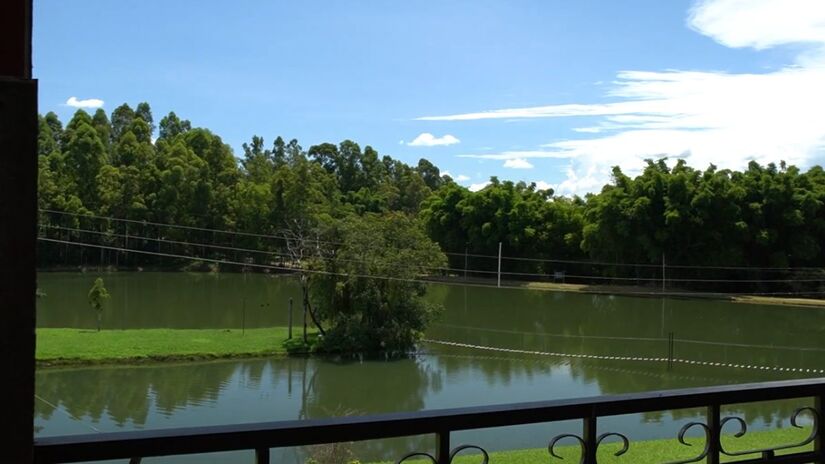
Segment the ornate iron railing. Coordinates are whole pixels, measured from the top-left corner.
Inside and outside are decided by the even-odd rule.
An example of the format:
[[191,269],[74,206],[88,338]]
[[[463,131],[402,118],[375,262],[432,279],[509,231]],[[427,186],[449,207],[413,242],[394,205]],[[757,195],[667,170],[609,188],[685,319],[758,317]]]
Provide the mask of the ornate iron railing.
[[[483,464],[487,464],[489,456],[485,450],[473,444],[451,447],[451,432],[465,430],[581,419],[583,425],[581,435],[565,434],[551,438],[548,446],[549,458],[558,458],[556,446],[561,439],[580,444],[582,464],[597,464],[597,447],[608,437],[620,438],[622,447],[615,455],[622,455],[633,446],[624,434],[617,431],[598,432],[598,418],[610,416],[691,408],[706,408],[706,422],[688,422],[678,433],[678,442],[688,446],[685,436],[689,429],[704,431],[704,448],[691,459],[681,460],[678,464],[696,462],[718,463],[723,455],[738,463],[825,463],[825,445],[820,429],[825,393],[825,378],[699,388],[538,402],[341,418],[123,432],[38,438],[35,444],[35,460],[39,463],[75,462],[115,459],[129,459],[136,464],[143,457],[206,453],[254,449],[256,463],[270,463],[270,449],[274,448],[433,434],[436,438],[435,453],[417,452],[400,457],[399,462],[415,458],[428,460],[435,464],[449,464],[458,453],[468,449],[482,452]],[[791,418],[791,425],[801,427],[799,417],[804,413],[811,418],[811,430],[808,438],[798,443],[745,451],[729,451],[723,447],[720,438],[723,426],[728,423],[738,423],[737,437],[743,436],[747,430],[744,419],[734,416],[722,417],[721,406],[797,398],[814,398],[814,406],[798,408]],[[798,449],[813,443],[813,449]]]

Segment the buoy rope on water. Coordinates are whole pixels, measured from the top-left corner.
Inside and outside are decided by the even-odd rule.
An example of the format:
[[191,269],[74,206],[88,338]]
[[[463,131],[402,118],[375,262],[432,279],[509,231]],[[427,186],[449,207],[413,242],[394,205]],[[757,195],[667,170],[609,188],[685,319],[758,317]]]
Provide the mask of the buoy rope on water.
[[809,368],[794,368],[774,366],[763,366],[752,364],[738,364],[721,362],[703,361],[678,358],[669,359],[665,357],[619,356],[596,355],[575,353],[549,352],[508,348],[496,347],[441,340],[427,339],[421,339],[425,342],[441,345],[509,353],[515,353],[532,355],[599,360],[622,361],[661,362],[667,362],[714,367],[721,367],[768,371],[819,374],[825,374],[825,369]]

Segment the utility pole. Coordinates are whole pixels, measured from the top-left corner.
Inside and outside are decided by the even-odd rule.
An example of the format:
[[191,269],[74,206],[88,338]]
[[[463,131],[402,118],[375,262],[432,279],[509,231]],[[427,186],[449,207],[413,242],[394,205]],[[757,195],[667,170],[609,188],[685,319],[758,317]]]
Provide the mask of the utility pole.
[[498,269],[497,276],[498,278],[497,283],[497,287],[501,288],[500,287],[501,281],[501,271],[502,249],[502,242],[499,242],[498,253]]
[[290,296],[289,300],[288,309],[288,339],[292,339],[293,314],[293,300]]
[[467,281],[468,273],[468,247],[465,243],[465,251],[464,270],[464,278],[465,282]]
[[663,253],[662,256],[662,292],[664,293],[666,290],[666,270],[665,253]]

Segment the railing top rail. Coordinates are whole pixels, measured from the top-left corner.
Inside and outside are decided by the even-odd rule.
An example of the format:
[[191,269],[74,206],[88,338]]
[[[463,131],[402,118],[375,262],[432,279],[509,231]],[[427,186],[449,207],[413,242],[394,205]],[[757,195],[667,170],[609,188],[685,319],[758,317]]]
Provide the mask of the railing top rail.
[[35,443],[36,462],[76,462],[84,460],[128,458],[134,456],[155,456],[283,447],[407,436],[446,431],[465,430],[577,419],[590,416],[598,417],[718,405],[726,405],[823,395],[825,391],[825,378],[817,378],[695,388],[522,403],[323,419],[255,423],[61,436],[36,438]]

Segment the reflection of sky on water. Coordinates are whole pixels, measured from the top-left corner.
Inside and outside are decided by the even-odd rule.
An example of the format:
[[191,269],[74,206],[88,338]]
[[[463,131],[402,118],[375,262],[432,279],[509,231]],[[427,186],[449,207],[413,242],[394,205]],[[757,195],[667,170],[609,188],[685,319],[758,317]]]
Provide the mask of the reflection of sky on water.
[[[793,378],[796,374],[685,365],[668,370],[663,363],[588,360],[485,351],[424,343],[414,358],[394,361],[342,361],[297,358],[178,364],[43,370],[37,373],[36,428],[40,436],[279,420],[484,405]],[[717,301],[672,300],[433,286],[428,297],[448,308],[426,336],[430,338],[503,348],[599,355],[664,357],[668,332],[676,333],[676,356],[691,359],[797,367],[825,367],[825,347],[820,345],[825,314],[815,310],[735,304]],[[251,301],[283,301],[296,290],[290,282],[266,276],[223,275],[215,277],[118,273],[112,288],[130,289],[118,297],[125,307],[111,313],[108,323],[141,326],[159,320],[172,326],[233,327],[239,321],[221,305],[229,305],[242,290]],[[580,431],[580,423],[568,422],[456,433],[454,443],[471,442],[493,449],[544,447],[554,434]],[[600,419],[600,431],[622,431],[634,440],[675,436],[680,426],[699,417],[700,411],[657,412]],[[86,321],[89,310],[81,296],[77,308],[66,295],[89,291],[82,276],[55,274],[41,278],[52,302],[38,309],[43,322],[54,325]],[[795,408],[808,403],[787,401],[725,408],[731,413],[743,415],[753,429],[784,426]],[[408,451],[432,446],[430,437],[416,439],[373,442],[357,445],[361,457],[396,458]],[[284,314],[262,313],[248,317],[253,325],[279,324]],[[275,452],[273,459],[295,462],[301,456],[292,449]],[[177,458],[167,462],[228,462],[223,458]],[[251,462],[250,454],[240,453],[237,462]],[[169,305],[181,308],[182,314],[167,314]],[[56,301],[68,301],[67,306],[53,307]]]
[[[598,379],[609,375],[612,384],[622,384],[622,379],[648,378],[651,386],[677,377],[683,382],[705,384],[709,380],[725,380],[705,376],[712,373],[679,369],[669,372],[659,369],[613,363],[552,361],[526,356],[473,356],[471,352],[446,352],[439,354],[433,353],[395,361],[340,362],[315,359],[286,359],[230,361],[176,365],[44,370],[37,373],[38,396],[58,407],[57,409],[37,400],[36,424],[42,436],[123,430],[144,429],[326,417],[347,414],[366,414],[404,410],[434,409],[599,395],[605,392]],[[559,433],[577,432],[580,426],[576,421],[457,432],[454,441],[478,443],[492,450],[545,446],[549,437]],[[676,411],[605,418],[599,422],[603,430],[623,431],[634,439],[673,437],[680,426],[699,417],[700,411]],[[729,409],[732,413],[743,414],[754,429],[784,424],[794,408],[805,404],[793,402],[776,402]],[[388,458],[399,455],[415,446],[429,446],[429,437],[412,441],[371,442],[356,449],[367,456]]]

